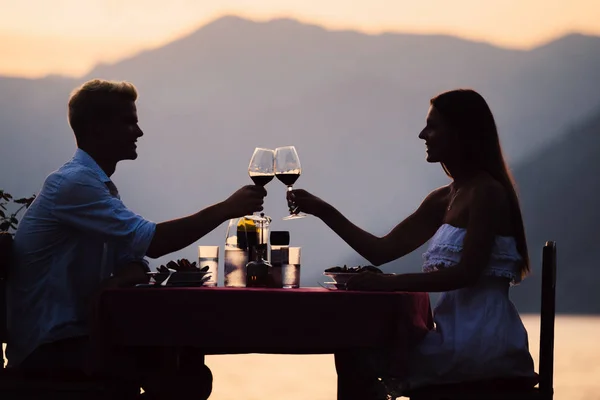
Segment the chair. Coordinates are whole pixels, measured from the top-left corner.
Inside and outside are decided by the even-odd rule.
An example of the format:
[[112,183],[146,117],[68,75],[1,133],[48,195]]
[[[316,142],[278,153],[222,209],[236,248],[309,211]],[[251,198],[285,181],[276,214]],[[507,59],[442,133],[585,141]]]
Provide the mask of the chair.
[[[4,349],[3,344],[7,342],[7,333],[6,320],[7,316],[6,301],[6,282],[8,270],[8,265],[10,264],[12,257],[12,235],[6,232],[0,232],[0,344],[2,359],[4,361]],[[1,375],[5,363],[2,361],[2,367],[0,370]]]
[[[115,393],[105,381],[88,378],[83,379],[65,376],[59,379],[51,379],[34,376],[12,368],[4,368],[3,361],[0,370],[0,399],[5,400],[32,400],[54,398],[65,400],[74,400],[78,399],[95,400],[114,399],[120,397],[121,393]],[[12,236],[6,232],[0,232],[0,343],[2,358],[4,360],[4,350],[2,345],[8,343],[7,324],[6,283],[9,277],[9,266],[12,260]]]
[[553,390],[554,346],[555,311],[556,263],[556,242],[549,241],[544,244],[542,255],[542,278],[539,371],[537,382],[530,379],[516,378],[504,378],[482,381],[468,382],[453,384],[436,385],[417,389],[403,395],[413,400],[479,400],[483,399],[496,400],[553,400]]

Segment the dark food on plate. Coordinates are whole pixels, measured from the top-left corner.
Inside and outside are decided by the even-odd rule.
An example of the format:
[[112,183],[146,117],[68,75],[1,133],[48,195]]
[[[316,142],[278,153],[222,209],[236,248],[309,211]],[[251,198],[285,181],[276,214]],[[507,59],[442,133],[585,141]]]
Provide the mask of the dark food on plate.
[[338,273],[358,273],[367,271],[377,273],[384,273],[380,269],[374,266],[370,265],[363,266],[347,267],[345,264],[343,267],[337,266],[326,269],[325,268],[325,272]]
[[200,268],[196,267],[197,262],[190,263],[186,258],[175,261],[169,261],[166,266],[161,264],[156,270],[160,273],[164,273],[168,274],[170,268],[178,272],[206,272],[209,267],[207,266]]

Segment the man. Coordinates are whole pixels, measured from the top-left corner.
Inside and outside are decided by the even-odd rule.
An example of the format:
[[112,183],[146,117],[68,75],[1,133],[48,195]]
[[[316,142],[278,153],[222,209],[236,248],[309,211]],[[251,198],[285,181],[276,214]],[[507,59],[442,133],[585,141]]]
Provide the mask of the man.
[[137,91],[131,83],[91,80],[74,91],[68,103],[68,118],[78,146],[73,158],[47,177],[37,198],[29,208],[20,223],[14,239],[15,262],[11,270],[7,288],[9,343],[7,353],[10,366],[24,369],[49,370],[63,369],[83,370],[88,344],[88,314],[97,293],[104,288],[133,285],[147,281],[148,262],[143,257],[157,258],[192,244],[228,219],[261,211],[266,190],[259,186],[244,186],[225,200],[186,217],[156,224],[132,212],[121,201],[116,187],[110,179],[119,161],[137,159],[137,140],[144,135],[139,126],[136,107]]

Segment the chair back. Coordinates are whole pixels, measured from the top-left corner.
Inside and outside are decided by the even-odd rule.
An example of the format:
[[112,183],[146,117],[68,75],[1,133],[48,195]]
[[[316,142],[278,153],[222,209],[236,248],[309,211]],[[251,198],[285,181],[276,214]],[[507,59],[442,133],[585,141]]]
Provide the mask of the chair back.
[[543,247],[542,260],[542,276],[541,305],[540,340],[539,369],[539,389],[543,399],[553,399],[553,393],[554,344],[555,326],[555,319],[556,271],[556,243],[553,241],[547,241]]
[[7,325],[7,315],[6,292],[6,281],[8,274],[8,269],[12,259],[12,244],[13,240],[12,235],[6,232],[0,232],[0,356],[2,357],[0,360],[0,370],[2,370],[4,357],[4,352],[2,344],[8,342]]

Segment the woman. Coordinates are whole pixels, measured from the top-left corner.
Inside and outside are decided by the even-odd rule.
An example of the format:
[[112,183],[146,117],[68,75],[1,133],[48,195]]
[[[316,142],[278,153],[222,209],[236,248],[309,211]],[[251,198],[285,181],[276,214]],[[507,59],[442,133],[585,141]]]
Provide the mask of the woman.
[[443,292],[434,310],[435,327],[414,350],[407,384],[411,388],[427,385],[512,376],[534,377],[533,362],[529,353],[527,333],[515,308],[508,296],[509,286],[518,283],[529,271],[528,252],[521,213],[513,182],[504,160],[493,115],[483,97],[474,91],[461,89],[443,93],[431,99],[425,127],[418,136],[425,141],[428,162],[440,164],[453,182],[430,193],[416,211],[383,237],[374,236],[353,224],[331,205],[303,190],[294,190],[292,195],[300,210],[320,218],[356,251],[374,265],[380,265],[399,258],[413,251],[431,239],[428,250],[424,255],[423,273],[388,275],[360,273],[348,282],[348,290]]

